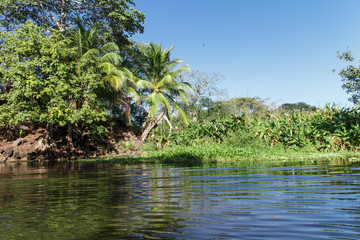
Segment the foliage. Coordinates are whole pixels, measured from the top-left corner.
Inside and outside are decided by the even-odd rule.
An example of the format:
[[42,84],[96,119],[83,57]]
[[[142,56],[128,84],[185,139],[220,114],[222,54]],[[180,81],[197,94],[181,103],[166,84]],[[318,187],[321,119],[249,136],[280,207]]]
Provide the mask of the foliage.
[[75,27],[71,28],[67,31],[67,35],[66,37],[69,41],[69,48],[73,48],[74,52],[76,58],[80,58],[90,50],[94,49],[99,50],[107,43],[112,41],[108,33],[103,31],[99,29],[99,26],[94,26],[90,28],[86,28],[83,23],[78,19]]
[[[97,26],[87,30],[81,23],[77,23],[77,27],[71,30],[68,38],[70,41],[69,47],[74,48],[75,58],[77,58],[79,63],[83,61],[83,59],[91,55],[99,59],[99,63],[103,73],[106,75],[102,79],[107,83],[111,85],[111,87],[107,86],[105,94],[110,103],[109,109],[113,116],[121,117],[125,113],[130,123],[131,119],[131,106],[132,100],[136,101],[140,98],[135,90],[134,75],[127,68],[123,67],[123,58],[118,54],[120,50],[119,46],[112,42],[107,33],[100,31]],[[78,69],[79,73],[82,69]]]
[[[355,104],[358,104],[360,100],[360,66],[349,65],[345,68],[340,70],[339,74],[342,78],[343,85],[343,89],[345,89],[347,93],[351,94],[351,98],[349,98],[349,101],[351,101]],[[348,50],[340,54],[338,51],[338,56],[340,60],[343,60],[349,63],[353,63],[354,59],[350,50]]]
[[317,108],[313,106],[307,104],[303,102],[299,102],[297,103],[286,103],[282,104],[279,108],[282,110],[290,112],[291,111],[305,111],[307,112],[312,111],[316,111]]
[[264,100],[258,97],[251,98],[247,97],[242,97],[244,98],[233,98],[227,101],[219,101],[214,105],[213,110],[217,112],[223,112],[237,116],[240,116],[244,114],[244,113],[249,114],[257,114],[257,115],[265,113],[268,111],[268,106],[264,105],[266,100]]
[[316,112],[295,112],[283,114],[269,114],[266,120],[254,120],[254,125],[258,130],[257,136],[266,142],[271,145],[281,144],[287,147],[301,147],[299,148],[309,147],[316,150],[359,150],[360,140],[360,117],[358,108],[349,109],[345,108],[337,109],[336,106],[326,106],[325,108]]
[[191,123],[186,127],[176,133],[172,134],[168,137],[164,134],[163,135],[158,132],[155,133],[156,136],[154,140],[162,143],[162,145],[166,144],[168,145],[189,146],[198,144],[200,142],[216,142],[220,143],[232,132],[240,129],[244,127],[245,121],[244,117],[237,117],[230,115],[226,115],[228,116],[218,119],[212,119]]
[[[149,124],[144,128],[144,132],[141,138],[142,140],[146,139],[148,133],[157,122],[161,120],[162,115],[158,115],[159,113],[171,120],[171,114],[174,109],[186,124],[188,123],[188,118],[184,111],[180,107],[177,103],[177,99],[186,103],[188,96],[186,90],[192,89],[189,83],[177,81],[176,76],[182,72],[188,70],[188,66],[184,66],[177,68],[177,65],[183,61],[179,59],[171,59],[171,53],[172,47],[168,49],[162,49],[162,46],[152,43],[145,46],[142,51],[144,58],[143,70],[144,75],[144,79],[137,79],[137,87],[144,89],[149,93],[145,99],[149,106],[149,115],[146,123]],[[154,119],[155,123],[151,123]]]
[[[95,94],[104,88],[97,62],[97,58],[91,55],[79,60],[71,57],[73,53],[72,49],[67,48],[68,40],[64,40],[59,32],[54,31],[50,36],[31,22],[27,22],[26,25],[20,27],[14,32],[1,33],[0,58],[0,73],[1,77],[0,82],[1,86],[8,86],[7,90],[2,91],[0,97],[4,102],[0,107],[0,121],[14,125],[23,121],[30,121],[57,124],[61,126],[79,121],[85,122],[90,124],[95,122],[102,121],[107,114],[106,110],[101,104],[104,100]],[[81,72],[76,70],[81,67]]]
[[284,151],[284,149],[280,147],[271,147],[258,142],[256,146],[246,146],[240,147],[231,145],[224,143],[201,143],[194,146],[176,146],[150,152],[130,160],[140,160],[146,162],[153,161],[161,163],[168,163],[172,164],[177,163],[184,163],[188,164],[195,163],[212,163],[225,161],[228,162],[247,161],[252,160],[264,160],[277,159],[275,160],[284,159],[293,159],[296,155],[295,151]]
[[[168,138],[162,130],[162,126],[155,130],[152,140],[157,143],[157,149],[164,149],[157,156],[170,157],[168,156],[178,157],[191,156],[205,160],[208,156],[211,159],[242,159],[245,157],[258,156],[255,158],[260,158],[267,155],[268,150],[272,157],[277,155],[282,156],[289,151],[301,152],[304,153],[330,151],[336,152],[343,151],[359,151],[360,141],[360,108],[338,108],[334,105],[327,105],[325,108],[310,112],[302,111],[284,112],[276,110],[270,111],[265,115],[248,115],[244,114],[239,117],[231,115],[213,116],[213,119],[205,120],[195,123],[191,123],[187,128],[179,129]],[[217,146],[216,149],[210,146]],[[180,150],[185,147],[187,150]]]
[[150,117],[154,117],[156,114],[159,107],[162,106],[170,117],[171,110],[169,105],[172,104],[175,108],[186,122],[187,118],[185,114],[176,103],[175,98],[178,97],[183,101],[187,101],[188,97],[186,90],[191,89],[190,85],[185,82],[178,82],[175,77],[180,73],[188,70],[187,65],[176,69],[176,66],[183,61],[179,59],[172,60],[170,55],[172,48],[166,49],[162,49],[161,45],[151,43],[145,48],[143,52],[145,59],[143,70],[145,74],[145,80],[140,80],[137,82],[139,87],[150,90],[150,94],[147,99],[150,106]]
[[91,28],[97,24],[105,30],[110,30],[113,37],[120,43],[128,42],[128,37],[136,33],[143,33],[144,14],[130,6],[135,4],[133,0],[91,0],[85,1],[69,0],[61,1],[39,0],[21,0],[17,1],[1,0],[0,9],[0,20],[1,26],[10,29],[16,27],[20,24],[24,24],[26,20],[31,20],[36,24],[48,30],[57,28],[64,34],[70,27],[75,25],[79,19],[86,27]]

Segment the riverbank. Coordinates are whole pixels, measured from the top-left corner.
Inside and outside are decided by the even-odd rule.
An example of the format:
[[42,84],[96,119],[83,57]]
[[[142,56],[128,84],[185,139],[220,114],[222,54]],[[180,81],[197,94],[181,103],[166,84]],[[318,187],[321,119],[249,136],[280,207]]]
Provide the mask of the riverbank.
[[330,160],[339,159],[337,160],[356,161],[360,160],[360,153],[351,151],[338,151],[316,152],[302,149],[300,150],[285,149],[279,146],[274,147],[264,145],[255,147],[257,148],[246,146],[242,147],[238,147],[222,144],[211,144],[209,145],[204,145],[194,146],[165,148],[160,150],[144,152],[141,155],[131,156],[111,157],[111,156],[100,159],[96,158],[80,160],[83,161],[118,161],[125,164],[136,163],[172,164],[186,166],[184,165],[220,164],[225,164],[236,165],[243,162],[256,162],[261,163],[268,162],[272,164],[297,161]]
[[121,157],[138,155],[144,152],[140,149],[141,143],[135,128],[120,126],[115,123],[108,127],[109,131],[100,138],[92,135],[90,131],[80,126],[73,130],[71,142],[70,143],[66,132],[67,128],[54,127],[51,138],[45,126],[36,126],[29,123],[21,126],[22,134],[17,131],[13,134],[14,129],[4,129],[0,134],[0,162],[33,161],[48,161],[71,160],[91,158]]
[[258,142],[239,146],[223,143],[218,143],[200,144],[196,146],[180,146],[168,147],[161,149],[153,149],[151,142],[141,148],[136,134],[128,129],[117,133],[117,141],[110,141],[110,136],[105,137],[102,142],[94,142],[88,141],[88,145],[79,143],[76,144],[77,147],[71,152],[67,150],[67,145],[61,144],[61,141],[54,141],[51,146],[45,139],[44,134],[44,129],[38,129],[32,133],[25,136],[25,137],[10,141],[3,140],[0,144],[0,162],[35,161],[66,161],[70,160],[87,161],[118,161],[124,163],[145,163],[168,164],[184,165],[224,163],[231,164],[237,164],[240,162],[262,162],[266,161],[274,164],[282,162],[295,161],[337,159],[360,159],[360,153],[351,151],[314,151],[310,149],[297,149],[285,148],[281,145],[275,146],[271,146]]
[[242,131],[234,133],[224,139],[223,143],[218,143],[214,140],[202,139],[195,139],[194,144],[190,146],[179,145],[161,146],[157,141],[148,141],[144,146],[139,140],[139,134],[130,127],[112,125],[109,129],[109,131],[103,138],[99,139],[94,138],[89,132],[82,129],[78,129],[73,132],[73,149],[70,149],[66,138],[66,129],[58,128],[54,130],[54,136],[51,140],[47,139],[45,128],[39,127],[25,133],[23,137],[11,138],[2,133],[0,141],[0,162],[35,161],[66,161],[71,160],[94,161],[110,161],[114,160],[126,163],[151,163],[184,165],[222,163],[235,164],[245,161],[256,161],[260,162],[265,161],[277,162],[286,161],[301,161],[311,159],[331,159],[338,158],[343,159],[356,158],[360,158],[360,153],[349,150],[331,150],[331,148],[324,148],[325,150],[318,150],[313,146],[300,148],[295,146],[288,147],[283,144],[279,144],[272,146],[263,141],[252,137],[252,135]]

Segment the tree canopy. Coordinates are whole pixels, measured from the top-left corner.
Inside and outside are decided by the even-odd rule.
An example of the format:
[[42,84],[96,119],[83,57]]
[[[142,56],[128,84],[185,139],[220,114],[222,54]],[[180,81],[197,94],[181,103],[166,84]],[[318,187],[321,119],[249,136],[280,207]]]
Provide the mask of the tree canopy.
[[317,108],[308,104],[307,104],[303,102],[300,102],[296,103],[286,103],[282,104],[279,108],[286,111],[306,111],[304,112],[316,111]]
[[27,22],[27,24],[20,27],[14,32],[1,33],[0,58],[0,85],[9,87],[3,87],[0,96],[4,103],[0,105],[0,121],[10,124],[16,124],[23,121],[28,121],[58,124],[62,126],[79,121],[91,123],[102,120],[107,114],[100,95],[95,92],[104,91],[104,87],[96,57],[91,55],[82,58],[80,62],[75,56],[73,50],[68,48],[68,42],[62,38],[60,33],[48,36],[38,27],[31,22]]
[[136,4],[131,0],[89,0],[85,1],[75,0],[63,0],[59,1],[43,0],[0,0],[0,19],[1,27],[10,30],[19,26],[19,24],[24,24],[27,20],[31,20],[36,24],[46,29],[58,29],[64,34],[67,30],[76,25],[76,22],[80,19],[83,25],[89,28],[98,25],[105,30],[109,31],[114,38],[119,43],[127,42],[129,37],[136,33],[143,33],[144,14],[132,7]]
[[[349,101],[353,102],[355,104],[359,104],[360,100],[360,66],[355,66],[351,64],[345,68],[340,70],[339,74],[342,78],[343,85],[342,86],[348,94],[351,94],[351,98],[349,98]],[[355,60],[350,50],[346,51],[338,54],[339,59],[351,63]]]
[[[142,50],[144,57],[144,64],[143,66],[144,80],[138,80],[137,85],[141,88],[148,90],[150,92],[146,99],[149,106],[149,115],[146,124],[144,133],[141,139],[146,139],[147,133],[161,118],[165,117],[170,125],[170,129],[172,128],[170,122],[167,120],[171,118],[171,113],[174,109],[186,124],[189,122],[188,118],[185,112],[181,109],[176,100],[187,101],[188,99],[188,95],[186,91],[191,89],[190,83],[180,82],[176,78],[181,72],[188,71],[188,66],[176,67],[183,61],[180,59],[171,59],[171,53],[172,47],[163,49],[161,45],[152,43],[145,46]],[[155,119],[155,122],[151,121]]]
[[221,112],[222,111],[237,116],[241,116],[243,113],[256,114],[262,113],[268,111],[268,106],[265,105],[265,100],[258,97],[251,98],[249,97],[245,97],[241,98],[233,98],[227,101],[219,101],[214,105],[214,109]]

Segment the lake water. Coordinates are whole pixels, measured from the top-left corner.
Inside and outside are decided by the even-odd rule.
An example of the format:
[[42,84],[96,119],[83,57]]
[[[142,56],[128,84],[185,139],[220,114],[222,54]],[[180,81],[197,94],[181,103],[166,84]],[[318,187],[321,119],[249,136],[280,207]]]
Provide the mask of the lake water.
[[90,162],[80,162],[58,163],[50,165],[18,164],[0,164],[0,239],[167,239],[360,239],[360,163],[350,163],[346,160],[338,160],[334,162],[314,162],[287,164],[256,164],[241,164],[234,166],[201,166],[185,167],[150,165],[124,165],[119,162],[98,163]]

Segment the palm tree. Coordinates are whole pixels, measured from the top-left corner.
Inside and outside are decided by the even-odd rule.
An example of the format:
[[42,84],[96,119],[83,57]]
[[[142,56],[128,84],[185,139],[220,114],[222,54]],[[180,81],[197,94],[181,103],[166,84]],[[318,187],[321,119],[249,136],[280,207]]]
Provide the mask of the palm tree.
[[[118,46],[107,38],[106,33],[100,32],[96,26],[91,29],[85,29],[79,21],[76,27],[68,32],[67,36],[69,43],[69,47],[72,51],[72,58],[76,59],[76,73],[78,78],[81,78],[83,74],[90,66],[99,66],[104,76],[103,80],[111,85],[111,91],[115,97],[106,96],[107,100],[111,104],[117,104],[120,102],[130,122],[131,121],[130,110],[130,105],[127,96],[131,96],[135,99],[139,98],[136,92],[132,87],[136,85],[133,81],[133,76],[129,70],[121,67],[122,59],[118,53],[120,50]],[[72,149],[72,125],[69,121],[68,126],[68,134],[67,139],[69,144],[69,148]],[[79,108],[83,103],[70,102],[72,108]],[[85,89],[86,87],[80,80],[81,87]]]
[[160,120],[165,119],[168,123],[170,127],[170,134],[172,129],[172,126],[169,120],[171,117],[172,110],[177,111],[179,115],[186,125],[189,123],[189,119],[183,110],[178,106],[177,100],[186,101],[189,99],[186,90],[192,89],[189,83],[183,82],[178,82],[176,77],[182,72],[189,70],[188,66],[183,66],[177,69],[176,66],[183,61],[179,59],[172,60],[170,54],[173,47],[164,49],[159,45],[152,43],[145,45],[142,49],[142,53],[144,58],[143,75],[143,80],[137,79],[137,87],[147,89],[149,93],[146,99],[149,106],[149,113],[147,119],[142,126],[143,130],[141,137],[141,141],[145,140],[151,130]]
[[104,80],[110,83],[110,84],[115,90],[116,100],[120,102],[123,106],[128,120],[128,123],[131,124],[131,100],[135,100],[136,103],[139,99],[139,95],[135,90],[136,86],[135,79],[136,79],[132,72],[126,68],[121,66],[122,59],[116,52],[110,52],[106,54],[101,58],[101,65],[103,72],[107,75],[102,79]]
[[82,71],[93,61],[98,62],[100,64],[102,71],[105,75],[103,79],[113,87],[113,99],[108,98],[111,104],[117,104],[119,101],[122,106],[130,124],[131,122],[131,117],[130,113],[131,109],[131,102],[133,98],[136,101],[139,97],[134,88],[135,86],[133,74],[127,69],[122,66],[123,58],[117,53],[121,51],[116,44],[112,42],[107,33],[101,32],[97,26],[90,29],[85,28],[81,21],[77,21],[77,26],[69,32],[68,37],[70,40],[70,45],[74,50],[74,56],[78,59],[77,68],[78,76],[80,76]]

